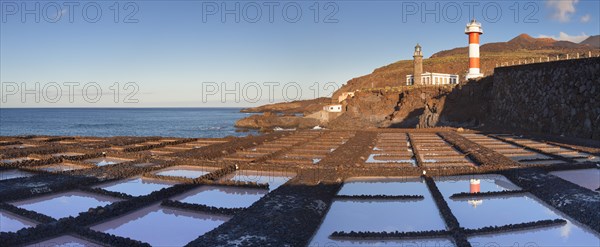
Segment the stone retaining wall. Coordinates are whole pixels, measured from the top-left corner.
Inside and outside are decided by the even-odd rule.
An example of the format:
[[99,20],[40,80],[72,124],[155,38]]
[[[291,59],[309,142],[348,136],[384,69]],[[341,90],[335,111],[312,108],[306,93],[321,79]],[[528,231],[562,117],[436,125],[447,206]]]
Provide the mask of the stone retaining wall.
[[494,80],[492,93],[490,122],[511,129],[595,139],[600,139],[600,58],[579,59],[496,68],[493,76]]

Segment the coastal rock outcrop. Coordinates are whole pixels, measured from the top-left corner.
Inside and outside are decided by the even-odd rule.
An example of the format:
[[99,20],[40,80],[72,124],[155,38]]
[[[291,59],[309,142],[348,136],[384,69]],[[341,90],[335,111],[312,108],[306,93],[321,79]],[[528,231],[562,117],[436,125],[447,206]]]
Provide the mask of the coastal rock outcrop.
[[260,129],[264,131],[272,130],[277,127],[282,128],[311,128],[320,124],[320,121],[316,119],[303,117],[293,116],[278,116],[269,112],[267,112],[261,115],[253,115],[239,120],[235,123],[235,127],[239,128],[256,129]]
[[344,102],[346,111],[339,117],[327,123],[326,127],[334,129],[372,128],[414,128],[419,127],[423,128],[443,126],[467,126],[474,127],[484,122],[489,111],[489,101],[491,97],[491,91],[492,79],[488,77],[480,80],[454,86],[418,87],[405,87],[401,89],[389,89],[357,92],[354,97]]
[[284,102],[264,105],[261,106],[242,109],[241,112],[248,113],[256,113],[273,112],[289,114],[302,113],[305,115],[316,112],[322,109],[326,105],[331,103],[331,99],[322,97],[323,98],[319,98],[307,100],[301,100],[288,102]]
[[419,117],[419,124],[416,126],[419,128],[425,128],[436,127],[439,121],[439,117],[440,117],[436,104],[432,104],[432,106],[426,103],[423,114]]

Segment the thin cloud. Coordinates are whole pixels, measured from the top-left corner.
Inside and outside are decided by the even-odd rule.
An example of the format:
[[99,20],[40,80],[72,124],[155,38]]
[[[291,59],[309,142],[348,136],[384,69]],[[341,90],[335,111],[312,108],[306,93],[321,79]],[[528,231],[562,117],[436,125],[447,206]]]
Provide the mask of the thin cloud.
[[562,32],[560,32],[558,36],[550,35],[539,35],[538,38],[551,38],[557,40],[566,41],[570,41],[575,43],[579,43],[589,37],[589,35],[582,33],[579,35],[570,35],[566,33]]
[[55,14],[49,15],[49,13],[45,13],[49,16],[46,16],[51,19],[53,22],[56,21],[57,21],[65,17],[68,17],[68,8],[64,8],[62,9],[58,9],[60,10],[55,12],[53,10],[53,9],[50,11],[46,11],[51,13],[54,12],[54,13]]
[[560,22],[569,22],[571,17],[576,11],[575,5],[580,1],[578,0],[547,0],[546,2],[546,6],[554,10],[554,12],[551,17],[556,20]]
[[580,18],[580,22],[585,23],[589,22],[591,19],[591,15],[589,14],[587,14],[585,15]]

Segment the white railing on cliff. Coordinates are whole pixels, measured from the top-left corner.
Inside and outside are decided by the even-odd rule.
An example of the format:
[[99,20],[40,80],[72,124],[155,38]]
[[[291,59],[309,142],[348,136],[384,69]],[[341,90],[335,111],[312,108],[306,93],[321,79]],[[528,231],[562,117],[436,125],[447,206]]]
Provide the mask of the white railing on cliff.
[[434,87],[443,88],[452,88],[458,85],[459,84],[431,84],[427,85],[406,85],[390,87],[390,86],[383,87],[363,88],[353,91],[356,92],[377,92],[381,91],[386,92],[398,92],[415,89],[422,88],[430,88]]
[[518,65],[527,64],[540,63],[558,61],[577,59],[585,58],[600,57],[600,53],[595,56],[590,50],[586,55],[585,53],[567,54],[559,55],[533,58],[514,60],[507,62],[496,63],[495,68],[500,67],[504,67]]

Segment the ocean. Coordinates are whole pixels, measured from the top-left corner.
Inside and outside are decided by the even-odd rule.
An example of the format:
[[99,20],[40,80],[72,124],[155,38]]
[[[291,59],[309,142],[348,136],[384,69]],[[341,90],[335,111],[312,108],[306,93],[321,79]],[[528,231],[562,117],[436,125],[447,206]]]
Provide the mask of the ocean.
[[191,138],[206,137],[244,136],[251,134],[256,134],[256,132],[235,132],[234,121],[249,115],[245,113],[240,113],[241,108],[7,108],[0,108],[0,136],[30,135],[77,136],[95,136],[99,137],[122,136],[158,136]]

